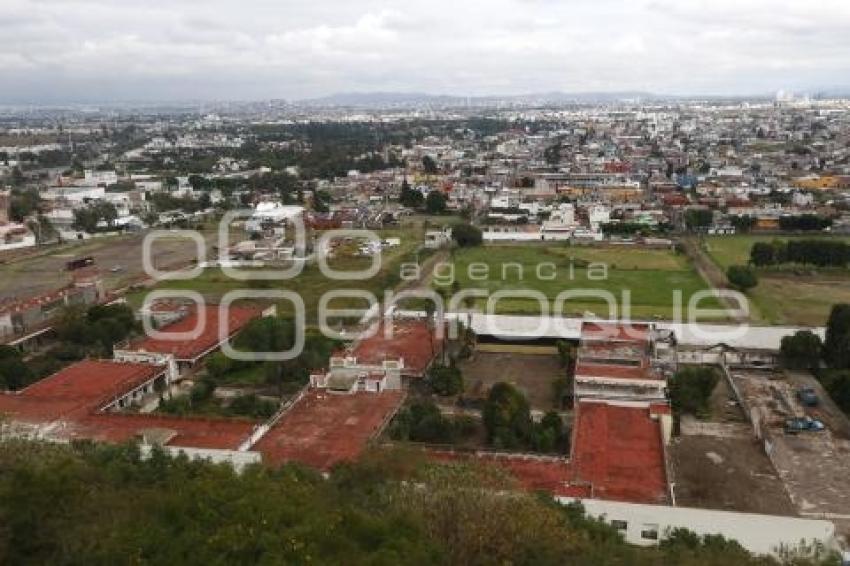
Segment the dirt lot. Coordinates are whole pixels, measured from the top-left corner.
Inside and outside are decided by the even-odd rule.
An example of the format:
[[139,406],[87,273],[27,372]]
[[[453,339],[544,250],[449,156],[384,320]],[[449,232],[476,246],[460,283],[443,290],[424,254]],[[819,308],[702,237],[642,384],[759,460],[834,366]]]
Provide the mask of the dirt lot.
[[[102,274],[105,287],[109,290],[119,288],[145,278],[142,260],[142,245],[144,234],[110,236],[71,243],[48,249],[33,256],[0,265],[0,298],[23,298],[57,289],[71,282],[70,272],[65,271],[65,263],[71,259],[92,255]],[[176,237],[159,239],[154,245],[153,254],[156,269],[167,270],[182,266],[195,259],[196,254],[194,241]],[[212,254],[212,247],[217,241],[217,233],[211,231],[204,234],[208,249],[208,254]]]
[[466,381],[466,394],[472,397],[485,396],[491,387],[498,382],[507,382],[515,386],[525,394],[533,409],[548,410],[553,409],[553,400],[552,381],[565,373],[557,357],[552,354],[539,355],[530,354],[484,352],[479,351],[474,354],[473,358],[462,363],[461,367]]
[[[813,410],[801,407],[795,396],[798,379],[804,377],[795,373],[791,380],[779,372],[770,373],[762,372],[735,371],[732,375],[737,387],[741,391],[744,403],[760,416],[760,426],[774,466],[798,512],[803,516],[823,518],[839,519],[843,534],[850,516],[850,480],[847,472],[850,468],[850,442],[840,437],[840,430],[835,430],[835,419],[829,420],[823,403],[829,399],[822,399],[822,408]],[[794,415],[801,415],[806,413],[823,416],[828,429],[818,432],[805,431],[798,434],[786,434],[783,430],[784,419]]]
[[710,420],[713,422],[724,423],[744,423],[749,430],[749,423],[744,413],[736,400],[725,379],[720,379],[717,384],[709,400],[709,405],[711,416]]
[[708,436],[680,436],[674,440],[669,449],[674,469],[676,501],[678,505],[744,512],[789,515],[796,515],[795,508],[758,441],[753,438],[724,438]]

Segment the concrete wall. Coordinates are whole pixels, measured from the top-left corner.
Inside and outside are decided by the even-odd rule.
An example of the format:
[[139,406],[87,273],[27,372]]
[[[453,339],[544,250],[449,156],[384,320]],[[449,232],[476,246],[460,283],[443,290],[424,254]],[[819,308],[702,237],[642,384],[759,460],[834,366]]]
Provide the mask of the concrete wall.
[[[700,535],[717,534],[736,540],[750,552],[761,554],[774,554],[782,547],[796,547],[802,543],[809,544],[818,542],[835,549],[835,526],[829,521],[691,508],[636,504],[589,499],[581,500],[588,516],[598,518],[610,523],[621,521],[621,531],[628,543],[647,546],[657,544],[671,529],[686,528]],[[562,503],[574,502],[572,498],[557,498]],[[648,537],[653,531],[657,533],[657,538]]]
[[178,367],[172,354],[165,354],[159,353],[128,350],[115,349],[113,353],[113,359],[120,362],[141,363],[166,366],[167,368],[166,375],[168,384],[174,381],[179,377]]

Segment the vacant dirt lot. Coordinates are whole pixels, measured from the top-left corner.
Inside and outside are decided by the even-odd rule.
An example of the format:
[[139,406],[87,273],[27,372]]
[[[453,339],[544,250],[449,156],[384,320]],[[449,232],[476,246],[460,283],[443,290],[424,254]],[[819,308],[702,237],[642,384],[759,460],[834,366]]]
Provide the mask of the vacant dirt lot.
[[785,490],[783,483],[776,474],[770,462],[763,452],[761,444],[753,438],[723,438],[708,436],[680,436],[674,440],[670,447],[670,455],[673,462],[676,500],[678,505],[744,512],[789,515],[796,515],[796,510]]
[[[0,265],[0,298],[23,298],[60,288],[71,281],[71,274],[65,270],[65,263],[72,259],[92,255],[101,271],[105,287],[109,290],[122,287],[145,278],[142,260],[142,246],[144,234],[110,236],[54,247],[27,258],[13,261]],[[190,239],[174,237],[159,238],[151,250],[156,268],[162,270],[174,269],[187,264],[196,258],[195,244]],[[212,246],[217,243],[217,233],[211,231],[203,233],[207,244],[208,254],[212,254]]]
[[472,397],[485,396],[491,387],[498,382],[506,382],[515,386],[525,394],[533,409],[548,410],[553,409],[553,397],[552,382],[555,378],[564,375],[564,370],[560,365],[557,357],[552,354],[539,355],[535,354],[503,353],[485,352],[477,351],[472,358],[462,363],[461,367],[466,381],[466,394]]

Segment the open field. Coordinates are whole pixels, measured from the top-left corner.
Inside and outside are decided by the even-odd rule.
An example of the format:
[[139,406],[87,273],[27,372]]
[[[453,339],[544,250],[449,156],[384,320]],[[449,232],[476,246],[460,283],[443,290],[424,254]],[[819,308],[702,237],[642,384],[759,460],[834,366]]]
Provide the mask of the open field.
[[[691,295],[708,287],[685,257],[666,250],[623,248],[570,247],[565,245],[550,246],[492,246],[463,249],[456,252],[453,258],[454,276],[461,289],[485,289],[490,294],[500,291],[537,291],[543,294],[552,306],[556,297],[563,291],[572,290],[605,291],[613,294],[618,309],[616,314],[623,314],[624,291],[630,293],[631,315],[640,318],[673,318],[674,290],[681,290],[685,307]],[[563,313],[580,315],[588,311],[600,316],[607,315],[607,306],[602,298],[580,297],[566,302]],[[539,303],[533,299],[508,297],[497,302],[496,312],[507,314],[533,314],[539,312]],[[442,268],[434,275],[435,286],[451,287],[450,269]],[[700,302],[700,308],[718,308],[717,300],[710,298]],[[482,277],[474,266],[470,272],[470,264],[487,265],[487,273]],[[479,298],[476,307],[484,308],[487,300]]]
[[[833,304],[850,301],[850,270],[812,270],[802,272],[771,270],[759,270],[759,285],[749,292],[754,319],[773,324],[796,324],[810,326],[824,325]],[[734,264],[747,264],[753,243],[776,240],[840,238],[833,236],[767,236],[738,235],[706,238],[705,249],[712,260],[723,270]],[[850,242],[850,237],[840,237],[841,241]]]
[[772,324],[796,324],[808,326],[824,326],[833,305],[837,303],[850,303],[850,275],[843,277],[833,275],[815,276],[778,275],[760,275],[758,286],[749,292],[757,310],[763,320]]
[[[386,230],[378,232],[381,237],[401,237],[401,246],[383,250],[380,271],[373,277],[362,280],[339,280],[326,277],[315,263],[307,264],[298,276],[285,280],[263,280],[257,279],[245,281],[231,278],[218,268],[207,269],[198,278],[181,281],[164,281],[156,289],[184,289],[198,291],[207,301],[216,302],[229,291],[245,289],[264,290],[287,290],[297,292],[304,302],[308,322],[315,322],[318,306],[323,295],[332,290],[363,290],[373,293],[378,300],[382,300],[385,290],[393,289],[399,281],[401,263],[415,261],[415,251],[421,243],[421,238],[402,231]],[[339,257],[328,261],[329,266],[338,271],[355,271],[367,269],[372,262],[372,258],[352,257]],[[368,307],[367,301],[354,298],[339,298],[330,302],[329,307],[335,309],[364,309]],[[278,305],[279,314],[292,314],[294,310],[291,301],[281,300]],[[136,293],[130,297],[132,304],[140,304],[146,293]]]
[[471,397],[485,397],[492,386],[500,382],[507,382],[518,388],[528,399],[532,409],[546,411],[554,409],[552,381],[566,374],[555,354],[544,355],[534,354],[498,353],[477,351],[471,359],[463,361],[460,365],[465,381],[465,395]]
[[743,265],[748,263],[752,245],[758,242],[770,242],[776,240],[804,240],[819,239],[838,240],[850,243],[850,236],[826,236],[821,234],[809,235],[792,235],[788,236],[775,234],[767,235],[747,235],[715,236],[706,238],[704,242],[704,248],[715,262],[724,270],[735,264]]

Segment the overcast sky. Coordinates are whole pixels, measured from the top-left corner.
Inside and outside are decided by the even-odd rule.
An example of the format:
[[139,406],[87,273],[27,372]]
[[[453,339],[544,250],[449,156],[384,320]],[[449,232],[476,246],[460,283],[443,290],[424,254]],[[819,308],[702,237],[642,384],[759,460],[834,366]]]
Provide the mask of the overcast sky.
[[674,94],[748,94],[850,87],[850,0],[227,0],[2,0],[0,7],[0,102],[21,102],[303,98],[350,91],[396,91],[470,95],[527,93],[559,90],[569,92],[638,90]]

